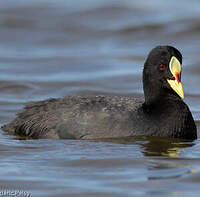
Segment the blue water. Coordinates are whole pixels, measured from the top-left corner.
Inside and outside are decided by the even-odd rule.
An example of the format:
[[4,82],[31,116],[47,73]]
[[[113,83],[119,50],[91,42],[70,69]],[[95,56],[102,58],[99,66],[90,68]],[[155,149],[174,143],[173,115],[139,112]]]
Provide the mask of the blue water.
[[[27,102],[60,97],[73,94],[118,94],[142,96],[143,94],[141,78],[144,61],[149,51],[157,45],[164,44],[172,45],[178,48],[183,54],[183,69],[182,78],[185,94],[185,101],[189,106],[195,119],[199,132],[200,124],[200,91],[199,87],[200,79],[199,57],[200,47],[200,2],[196,0],[169,1],[165,2],[154,0],[145,1],[141,0],[84,0],[69,1],[37,0],[8,0],[0,2],[0,126],[12,120]],[[199,139],[192,142],[158,138],[123,139],[116,141],[99,142],[91,141],[55,140],[23,140],[15,136],[10,136],[0,131],[0,192],[4,190],[22,190],[34,196],[153,196],[188,196],[192,197],[199,196],[200,168],[200,143]]]

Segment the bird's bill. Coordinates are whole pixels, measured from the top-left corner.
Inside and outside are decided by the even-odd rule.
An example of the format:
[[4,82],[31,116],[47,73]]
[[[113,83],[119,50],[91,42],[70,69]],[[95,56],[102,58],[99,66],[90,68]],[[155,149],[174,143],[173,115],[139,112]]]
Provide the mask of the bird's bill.
[[172,74],[174,78],[174,81],[173,79],[169,79],[167,80],[171,88],[183,99],[184,97],[184,93],[182,85],[180,78],[181,70],[181,65],[178,59],[174,56],[173,56],[170,61],[169,65],[170,71]]

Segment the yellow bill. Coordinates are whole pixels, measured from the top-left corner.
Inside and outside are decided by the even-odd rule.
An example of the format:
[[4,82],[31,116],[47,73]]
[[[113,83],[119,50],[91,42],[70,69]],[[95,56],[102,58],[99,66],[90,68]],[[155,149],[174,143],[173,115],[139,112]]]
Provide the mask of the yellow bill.
[[184,93],[181,81],[180,81],[181,65],[178,59],[174,56],[173,56],[170,61],[169,65],[170,71],[172,74],[174,78],[175,79],[169,79],[167,80],[172,89],[183,99],[184,97]]

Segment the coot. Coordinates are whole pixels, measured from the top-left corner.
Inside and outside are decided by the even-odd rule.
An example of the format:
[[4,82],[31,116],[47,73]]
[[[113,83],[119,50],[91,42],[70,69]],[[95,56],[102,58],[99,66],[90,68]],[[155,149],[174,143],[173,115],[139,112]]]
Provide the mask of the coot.
[[91,96],[72,96],[56,99],[51,99],[32,103],[26,106],[24,110],[10,123],[1,128],[8,133],[35,138],[79,139],[90,139],[115,138],[137,136],[162,136],[174,138],[197,139],[197,132],[195,123],[191,113],[187,105],[183,102],[184,94],[181,81],[181,73],[182,55],[177,49],[171,46],[156,46],[149,54],[144,64],[143,77],[144,101],[135,98],[130,96],[107,96],[103,95]]

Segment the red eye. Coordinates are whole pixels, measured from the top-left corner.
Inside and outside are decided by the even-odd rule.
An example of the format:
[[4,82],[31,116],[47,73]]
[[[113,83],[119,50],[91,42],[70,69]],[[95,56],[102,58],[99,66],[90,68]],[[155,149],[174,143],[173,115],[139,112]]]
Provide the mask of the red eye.
[[165,67],[162,63],[160,66],[160,70],[164,70]]

